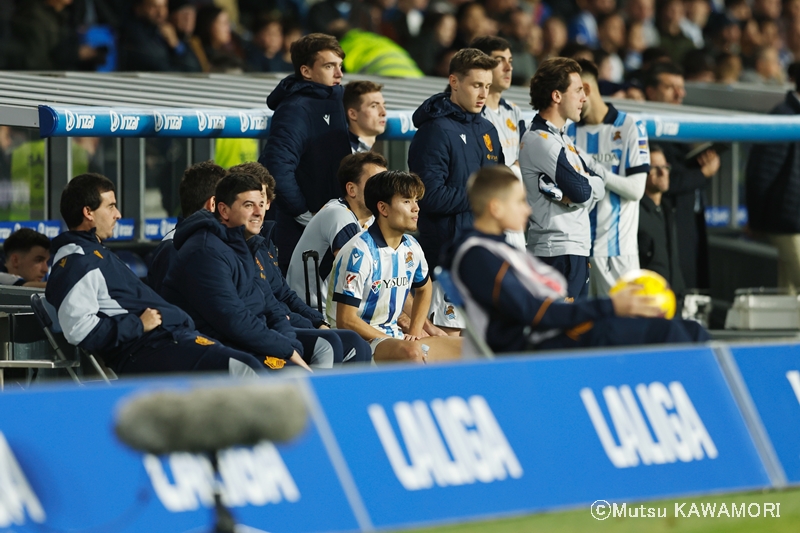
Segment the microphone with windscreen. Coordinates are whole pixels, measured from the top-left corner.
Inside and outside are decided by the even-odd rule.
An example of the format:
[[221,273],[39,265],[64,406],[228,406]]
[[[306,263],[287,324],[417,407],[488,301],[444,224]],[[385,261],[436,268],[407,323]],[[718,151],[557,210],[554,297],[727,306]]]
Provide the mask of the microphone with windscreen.
[[[127,400],[117,408],[115,432],[121,441],[136,450],[157,455],[179,452],[202,453],[209,455],[216,476],[218,472],[217,452],[235,446],[252,446],[261,441],[286,442],[301,433],[306,426],[308,415],[304,398],[298,387],[288,384],[260,384],[179,391],[163,391],[144,394]],[[229,510],[222,504],[219,484],[215,483],[214,495],[216,518],[215,533],[234,533],[235,521]]]

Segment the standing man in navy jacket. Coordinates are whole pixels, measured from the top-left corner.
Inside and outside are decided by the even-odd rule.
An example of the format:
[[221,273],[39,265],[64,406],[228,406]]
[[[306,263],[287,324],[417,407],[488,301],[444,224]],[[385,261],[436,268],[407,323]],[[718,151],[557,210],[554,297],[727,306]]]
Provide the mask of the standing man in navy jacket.
[[225,370],[234,375],[251,375],[265,367],[252,355],[226,347],[196,331],[193,320],[180,308],[169,304],[146,285],[113,253],[100,243],[112,236],[114,227],[121,215],[117,208],[113,182],[98,174],[82,174],[70,181],[61,196],[60,210],[69,230],[52,240],[53,266],[45,297],[56,309],[65,338],[71,343],[103,357],[107,365],[119,374],[199,370]]
[[270,127],[270,134],[260,161],[276,179],[276,242],[279,252],[279,262],[282,272],[286,273],[295,246],[312,216],[328,201],[341,196],[336,175],[341,160],[351,152],[346,118],[342,102],[344,90],[341,84],[344,52],[334,37],[317,33],[305,36],[291,46],[291,56],[295,73],[283,79],[267,99],[268,107],[274,111]]
[[[484,165],[504,164],[502,147],[495,127],[481,115],[492,81],[492,71],[499,62],[476,49],[467,48],[456,53],[450,63],[449,85],[445,92],[430,97],[413,114],[414,125],[418,128],[409,150],[408,164],[410,171],[419,175],[425,186],[425,196],[420,200],[419,229],[419,241],[431,270],[437,265],[443,245],[471,227],[473,219],[466,193],[466,184],[469,176]],[[455,313],[454,306],[445,302],[443,293],[436,282],[431,305],[432,321],[437,326],[455,329],[463,328],[463,322]]]

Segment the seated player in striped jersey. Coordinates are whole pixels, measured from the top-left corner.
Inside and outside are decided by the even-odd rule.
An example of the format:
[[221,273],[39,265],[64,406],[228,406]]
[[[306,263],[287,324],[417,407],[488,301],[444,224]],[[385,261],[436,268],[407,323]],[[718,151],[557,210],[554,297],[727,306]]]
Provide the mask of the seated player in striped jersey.
[[[420,339],[433,292],[426,260],[418,241],[406,233],[416,231],[419,211],[418,200],[424,195],[424,185],[417,175],[400,171],[384,171],[370,178],[364,189],[365,204],[375,216],[375,221],[368,230],[354,237],[342,247],[336,258],[332,271],[327,306],[328,320],[336,327],[354,330],[370,343],[375,361],[408,361],[420,363],[435,360],[455,359],[460,357],[461,339],[452,337],[428,337]],[[409,333],[404,334],[396,322],[412,289],[414,294]]]
[[504,243],[503,230],[522,228],[530,213],[524,188],[510,170],[501,166],[480,169],[470,180],[468,187],[469,200],[475,215],[474,229],[456,241],[445,262],[465,301],[466,312],[489,346],[496,352],[517,352],[534,349],[539,350],[663,343],[699,342],[708,340],[708,334],[697,322],[659,318],[663,312],[652,297],[634,294],[640,287],[632,286],[615,293],[609,298],[582,298],[566,303],[566,279],[553,267]]

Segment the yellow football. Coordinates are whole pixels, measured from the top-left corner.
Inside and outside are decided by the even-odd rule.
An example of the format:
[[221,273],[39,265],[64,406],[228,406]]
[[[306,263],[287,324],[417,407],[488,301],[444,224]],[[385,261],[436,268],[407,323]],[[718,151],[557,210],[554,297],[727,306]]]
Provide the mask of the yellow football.
[[664,312],[664,318],[671,319],[674,317],[676,310],[676,298],[667,281],[664,277],[653,271],[645,269],[631,271],[620,277],[608,293],[613,294],[630,285],[639,285],[643,288],[634,293],[653,297],[656,299],[656,303]]

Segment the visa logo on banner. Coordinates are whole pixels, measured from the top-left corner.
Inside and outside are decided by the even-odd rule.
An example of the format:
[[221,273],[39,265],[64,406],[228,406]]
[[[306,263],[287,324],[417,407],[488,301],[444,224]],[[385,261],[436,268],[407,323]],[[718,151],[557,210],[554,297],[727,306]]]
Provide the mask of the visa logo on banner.
[[603,395],[618,441],[615,440],[593,392],[589,387],[580,391],[581,398],[607,456],[616,468],[625,468],[643,465],[698,461],[705,458],[714,459],[718,456],[718,451],[681,382],[675,381],[666,386],[658,381],[648,385],[640,384],[635,387],[636,397],[628,384],[618,387],[608,386],[603,389]]
[[[435,399],[428,404],[422,400],[396,403],[393,408],[401,439],[397,438],[387,415],[381,405],[373,404],[368,407],[368,413],[395,474],[403,487],[410,491],[430,488],[435,484],[442,487],[472,484],[477,480],[485,483],[523,477],[523,470],[515,454],[484,397],[475,395],[467,401],[460,397],[454,396],[445,400]],[[408,461],[400,444],[401,440],[407,453]]]
[[[302,497],[294,480],[275,446],[270,442],[263,442],[252,448],[234,448],[220,452],[219,461],[222,500],[225,505],[231,507],[241,507],[247,505],[262,506],[269,503],[276,504],[283,501],[296,502]],[[168,456],[169,468],[165,470],[160,459],[153,455],[144,455],[143,463],[157,496],[166,509],[172,512],[182,512],[196,510],[201,505],[207,508],[214,507],[214,486],[216,482],[210,461],[205,456],[186,453],[175,453]],[[174,485],[169,479],[174,479]]]
[[12,525],[22,526],[26,523],[25,514],[35,523],[45,523],[46,515],[39,500],[33,491],[2,432],[0,432],[0,528],[5,528]]

